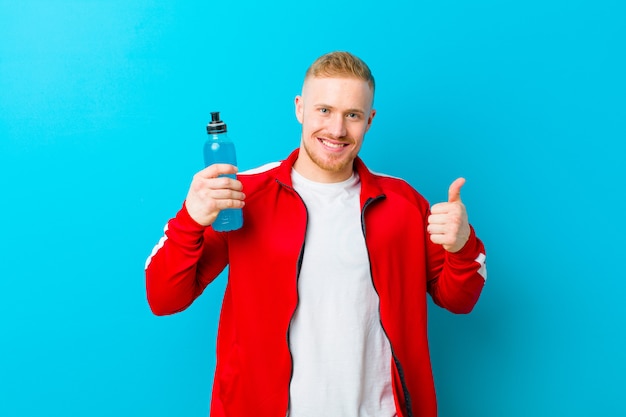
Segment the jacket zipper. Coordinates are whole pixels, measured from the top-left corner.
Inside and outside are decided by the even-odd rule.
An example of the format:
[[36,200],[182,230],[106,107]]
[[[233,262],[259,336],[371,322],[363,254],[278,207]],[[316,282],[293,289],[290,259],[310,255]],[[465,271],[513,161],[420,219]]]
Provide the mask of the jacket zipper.
[[[286,334],[286,338],[289,354],[290,355],[291,369],[288,387],[288,398],[289,398],[285,416],[288,417],[290,408],[290,393],[289,393],[294,371],[293,361],[293,357],[290,346],[290,330],[294,315],[298,307],[299,303],[298,283],[302,264],[305,246],[305,240],[303,240],[299,255],[297,260],[296,271],[296,295],[297,299],[296,304],[290,318]],[[306,216],[305,229],[305,234],[308,227],[308,210],[304,201],[294,188],[276,179],[276,182],[280,185],[293,192],[300,200],[305,209]]]
[[[367,249],[368,259],[370,267],[370,275],[373,287],[379,299],[379,304],[378,308],[379,314],[379,321],[384,334],[389,342],[393,360],[398,372],[402,386],[407,413],[407,417],[413,417],[410,395],[408,391],[402,366],[398,358],[396,357],[395,352],[382,321],[380,310],[380,296],[375,284],[371,267],[371,259],[369,249]],[[367,241],[366,235],[365,218],[365,210],[373,203],[386,197],[382,194],[373,198],[370,197],[364,204],[361,214],[361,218],[362,232],[365,240]]]

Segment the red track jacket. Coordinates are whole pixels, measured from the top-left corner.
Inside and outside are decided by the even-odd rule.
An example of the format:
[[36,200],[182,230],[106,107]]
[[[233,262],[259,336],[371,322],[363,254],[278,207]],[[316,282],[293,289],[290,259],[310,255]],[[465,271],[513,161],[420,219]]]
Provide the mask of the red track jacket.
[[[239,175],[245,191],[244,226],[236,231],[221,234],[195,223],[184,207],[167,224],[164,236],[154,249],[146,264],[147,299],[153,312],[158,315],[172,314],[187,308],[219,274],[229,264],[229,275],[219,323],[217,345],[217,360],[211,406],[211,417],[284,417],[288,410],[292,364],[289,346],[289,326],[298,302],[297,282],[305,241],[307,210],[302,200],[292,187],[291,170],[298,154],[297,149],[284,162]],[[463,250],[453,254],[431,242],[426,231],[429,203],[403,180],[374,174],[357,157],[355,167],[361,179],[361,216],[374,287],[379,296],[381,323],[393,349],[392,378],[398,414],[407,417],[434,417],[437,413],[435,392],[427,339],[427,292],[436,304],[455,313],[469,313],[477,301],[485,281],[484,247],[473,231]]]

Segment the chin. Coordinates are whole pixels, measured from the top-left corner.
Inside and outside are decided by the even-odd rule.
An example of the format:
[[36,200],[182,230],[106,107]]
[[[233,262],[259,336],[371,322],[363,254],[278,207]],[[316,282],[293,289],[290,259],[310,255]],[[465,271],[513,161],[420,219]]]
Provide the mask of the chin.
[[349,169],[352,164],[353,158],[344,158],[339,159],[329,158],[314,158],[313,161],[322,169],[330,173],[340,173]]

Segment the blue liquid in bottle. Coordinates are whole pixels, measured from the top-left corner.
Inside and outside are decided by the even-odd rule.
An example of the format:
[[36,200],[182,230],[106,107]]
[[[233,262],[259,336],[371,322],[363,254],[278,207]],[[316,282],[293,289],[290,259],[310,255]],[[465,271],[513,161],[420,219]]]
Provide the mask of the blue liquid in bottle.
[[[234,144],[230,139],[227,134],[226,124],[219,119],[219,112],[211,112],[212,120],[207,126],[207,132],[209,136],[204,146],[204,157],[205,167],[217,163],[225,163],[237,166],[235,147]],[[229,231],[241,228],[243,224],[243,217],[241,209],[225,209],[220,211],[212,226],[215,231]],[[237,176],[233,175],[224,175],[234,179]]]

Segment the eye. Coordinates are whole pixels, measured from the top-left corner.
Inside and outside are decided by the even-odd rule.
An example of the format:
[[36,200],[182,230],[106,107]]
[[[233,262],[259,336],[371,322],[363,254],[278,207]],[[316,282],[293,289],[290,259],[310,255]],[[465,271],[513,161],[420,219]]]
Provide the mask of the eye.
[[329,110],[326,108],[321,108],[319,109],[320,113],[324,114],[329,113]]
[[348,118],[352,119],[356,119],[360,116],[356,113],[348,113],[347,116]]

